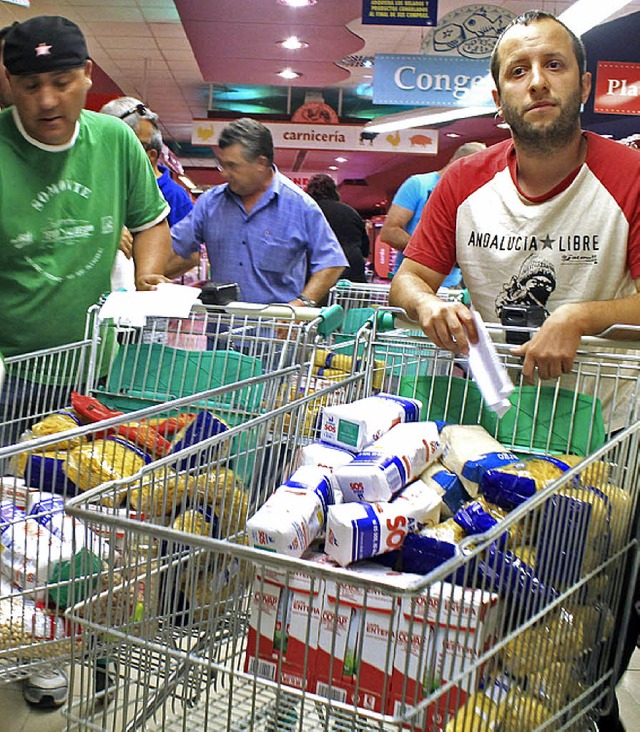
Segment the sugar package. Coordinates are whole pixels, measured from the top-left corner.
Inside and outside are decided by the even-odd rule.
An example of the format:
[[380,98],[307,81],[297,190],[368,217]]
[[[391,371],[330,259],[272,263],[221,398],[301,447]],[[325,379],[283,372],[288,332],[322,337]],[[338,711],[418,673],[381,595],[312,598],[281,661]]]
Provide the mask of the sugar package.
[[345,501],[387,501],[403,487],[417,478],[432,460],[437,457],[441,450],[438,429],[435,422],[400,423],[370,445],[366,447],[349,463],[335,468],[334,476],[342,492]]
[[297,557],[301,555],[325,527],[328,507],[335,502],[336,498],[330,478],[323,469],[311,466],[303,466],[295,471],[288,480],[277,489],[247,523],[247,529],[249,540],[252,546]]
[[345,503],[329,507],[327,521],[327,536],[325,544],[325,552],[342,566],[397,549],[401,546],[408,533],[417,531],[426,526],[435,525],[439,519],[441,499],[434,490],[421,481],[414,481],[397,494],[391,502],[363,503]]
[[322,417],[320,437],[322,441],[357,452],[373,442],[400,422],[415,422],[419,421],[422,404],[419,400],[381,393],[348,404],[325,406],[322,411]]

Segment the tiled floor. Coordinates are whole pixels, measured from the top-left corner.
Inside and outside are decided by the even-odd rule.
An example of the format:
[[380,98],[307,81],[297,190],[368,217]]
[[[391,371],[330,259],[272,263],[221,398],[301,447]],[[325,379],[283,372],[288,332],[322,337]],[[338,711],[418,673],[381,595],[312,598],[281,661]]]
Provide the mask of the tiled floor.
[[[65,721],[59,710],[44,711],[32,708],[24,701],[20,685],[17,682],[0,686],[0,732],[62,732],[65,728]],[[635,732],[640,730],[640,649],[632,657],[629,668],[618,689],[618,696],[622,712],[622,717],[628,732]]]

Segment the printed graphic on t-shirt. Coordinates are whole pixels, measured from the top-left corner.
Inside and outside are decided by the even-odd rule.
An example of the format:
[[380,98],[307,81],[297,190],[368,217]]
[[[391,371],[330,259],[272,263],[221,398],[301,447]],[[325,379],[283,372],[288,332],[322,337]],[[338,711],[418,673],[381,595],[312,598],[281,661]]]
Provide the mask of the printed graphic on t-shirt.
[[556,288],[557,277],[555,268],[552,264],[535,252],[529,256],[521,265],[517,274],[511,277],[510,281],[504,284],[502,291],[496,299],[496,314],[500,317],[505,306],[535,306],[542,307],[547,315],[549,314],[546,305],[549,298]]

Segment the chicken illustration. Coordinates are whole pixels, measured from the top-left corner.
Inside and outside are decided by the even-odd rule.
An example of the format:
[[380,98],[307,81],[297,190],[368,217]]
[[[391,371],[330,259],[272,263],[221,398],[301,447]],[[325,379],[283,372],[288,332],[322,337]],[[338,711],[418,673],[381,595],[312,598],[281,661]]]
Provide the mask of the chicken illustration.
[[397,130],[392,134],[386,135],[386,139],[392,147],[396,147],[400,144],[401,140],[400,134]]

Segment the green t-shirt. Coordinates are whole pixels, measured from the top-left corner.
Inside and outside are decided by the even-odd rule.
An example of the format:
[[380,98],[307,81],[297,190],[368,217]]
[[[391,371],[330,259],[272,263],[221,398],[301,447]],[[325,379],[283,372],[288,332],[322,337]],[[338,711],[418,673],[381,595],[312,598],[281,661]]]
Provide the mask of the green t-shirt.
[[110,278],[123,224],[134,232],[151,227],[167,216],[168,207],[160,192],[148,158],[131,129],[115,117],[83,110],[77,128],[77,136],[69,145],[58,147],[45,146],[22,134],[15,109],[10,108],[0,113],[0,348],[6,357],[73,342],[84,336],[87,309],[110,289]]

